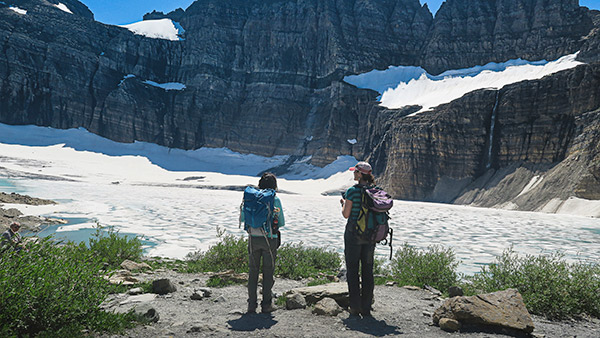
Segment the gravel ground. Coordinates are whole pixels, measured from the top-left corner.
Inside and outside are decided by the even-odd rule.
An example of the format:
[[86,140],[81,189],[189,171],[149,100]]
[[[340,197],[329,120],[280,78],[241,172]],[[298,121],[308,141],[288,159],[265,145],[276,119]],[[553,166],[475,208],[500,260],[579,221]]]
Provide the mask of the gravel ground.
[[[152,274],[138,276],[143,280],[153,280],[161,278],[168,278],[178,287],[176,292],[163,296],[158,296],[148,303],[158,312],[160,319],[155,323],[137,327],[128,331],[122,336],[131,337],[202,337],[206,336],[221,337],[246,337],[250,336],[267,337],[362,337],[371,336],[434,337],[507,337],[511,335],[495,332],[469,332],[447,333],[432,324],[431,314],[443,302],[427,290],[411,290],[395,286],[376,286],[373,318],[363,319],[351,317],[346,311],[335,317],[318,316],[311,313],[310,308],[294,310],[279,309],[271,314],[245,314],[247,292],[244,284],[222,288],[213,288],[213,296],[199,300],[190,300],[195,288],[204,287],[208,276],[200,274],[183,274],[171,271],[160,271]],[[592,319],[575,321],[553,322],[534,316],[535,329],[533,337],[600,337],[600,320]],[[282,279],[275,279],[274,294],[281,295],[292,288],[305,286],[305,282]],[[122,300],[127,297],[121,294]]]

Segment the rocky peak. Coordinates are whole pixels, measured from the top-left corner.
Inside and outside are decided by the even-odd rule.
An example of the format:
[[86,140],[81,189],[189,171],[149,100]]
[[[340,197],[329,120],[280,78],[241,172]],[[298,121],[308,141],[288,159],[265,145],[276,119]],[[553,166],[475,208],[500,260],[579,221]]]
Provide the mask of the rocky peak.
[[420,64],[431,72],[438,73],[448,69],[464,68],[494,62],[501,62],[511,59],[523,58],[529,60],[538,60],[543,59],[554,60],[564,55],[573,53],[579,50],[583,44],[582,37],[589,33],[593,26],[588,10],[580,7],[577,0],[484,0],[480,1],[460,0],[447,0],[440,8],[436,15],[424,49]]

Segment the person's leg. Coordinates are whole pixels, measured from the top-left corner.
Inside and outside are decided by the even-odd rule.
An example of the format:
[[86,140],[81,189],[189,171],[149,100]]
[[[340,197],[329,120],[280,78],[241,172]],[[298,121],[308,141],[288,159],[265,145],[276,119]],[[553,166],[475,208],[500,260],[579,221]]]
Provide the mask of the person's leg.
[[263,252],[262,259],[263,257],[263,264],[262,268],[263,276],[263,299],[261,305],[263,312],[270,312],[273,310],[272,301],[272,287],[274,283],[274,275],[276,256],[276,251],[277,239],[268,239],[268,247]]
[[374,278],[373,274],[374,258],[374,252],[375,246],[371,244],[360,245],[362,247],[360,260],[361,262],[361,279],[362,283],[361,294],[361,312],[363,316],[370,316],[371,309],[373,297],[374,287]]
[[347,231],[344,233],[344,252],[347,274],[347,280],[350,305],[350,314],[358,314],[360,311],[360,305],[361,301],[360,296],[359,268],[360,252],[361,247],[357,244],[353,234]]
[[248,244],[249,258],[249,268],[248,291],[248,312],[255,312],[257,307],[257,290],[258,280],[260,261],[262,253],[260,248],[258,244],[259,240],[255,237],[249,236]]

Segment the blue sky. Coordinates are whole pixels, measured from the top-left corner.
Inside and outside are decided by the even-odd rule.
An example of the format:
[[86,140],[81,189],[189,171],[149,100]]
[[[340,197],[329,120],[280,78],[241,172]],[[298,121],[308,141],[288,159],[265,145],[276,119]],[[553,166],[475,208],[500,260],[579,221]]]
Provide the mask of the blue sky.
[[[161,11],[166,13],[180,7],[185,9],[195,0],[173,0],[169,1],[159,0],[81,0],[94,14],[96,20],[102,22],[110,24],[127,24],[141,20],[144,14],[153,10]],[[443,0],[419,0],[423,3],[427,3],[432,13],[435,13],[439,8]],[[600,0],[580,0],[580,5],[595,9],[600,9]]]

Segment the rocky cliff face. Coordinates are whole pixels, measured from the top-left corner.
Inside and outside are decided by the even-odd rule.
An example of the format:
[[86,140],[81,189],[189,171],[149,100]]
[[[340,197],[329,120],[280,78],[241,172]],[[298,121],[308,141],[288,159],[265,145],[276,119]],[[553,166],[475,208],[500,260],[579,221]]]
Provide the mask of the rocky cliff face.
[[[387,119],[380,128],[385,132],[372,133],[379,143],[372,157],[376,167],[385,167],[382,183],[401,198],[470,204],[489,207],[506,207],[523,210],[548,210],[547,202],[556,199],[557,207],[570,197],[598,199],[598,182],[597,111],[600,107],[600,64],[582,66],[534,81],[526,81],[507,86],[499,90],[481,90],[467,94],[462,98],[423,114]],[[383,159],[376,155],[381,152],[388,155]],[[391,113],[381,110],[378,115]]]
[[[25,0],[17,4],[28,12],[20,15],[0,3],[0,123],[33,124],[62,128],[83,127],[97,134],[122,142],[145,141],[178,148],[227,147],[235,151],[265,155],[292,154],[294,158],[311,155],[313,164],[326,165],[342,154],[371,159],[384,182],[397,197],[479,203],[469,187],[489,176],[499,178],[505,168],[550,167],[568,158],[575,144],[584,144],[581,117],[597,108],[593,66],[588,66],[547,79],[513,85],[498,91],[478,91],[426,114],[407,116],[416,110],[415,106],[391,111],[378,107],[375,92],[360,90],[341,81],[344,75],[395,65],[420,65],[433,73],[513,58],[550,59],[582,49],[581,58],[589,62],[598,59],[597,13],[578,6],[577,0],[447,0],[434,19],[427,7],[414,0],[270,0],[197,0],[188,9],[165,14],[153,11],[146,19],[169,17],[185,27],[184,41],[173,41],[145,38],[123,28],[97,23],[88,9],[76,0],[63,0],[73,14],[58,10],[51,0]],[[574,188],[582,196],[596,196],[593,188],[586,188],[594,176],[594,172]],[[177,82],[186,85],[184,90],[164,90],[145,81],[160,83]],[[489,132],[493,115],[498,127]],[[346,141],[354,137],[360,142],[354,146]]]

